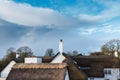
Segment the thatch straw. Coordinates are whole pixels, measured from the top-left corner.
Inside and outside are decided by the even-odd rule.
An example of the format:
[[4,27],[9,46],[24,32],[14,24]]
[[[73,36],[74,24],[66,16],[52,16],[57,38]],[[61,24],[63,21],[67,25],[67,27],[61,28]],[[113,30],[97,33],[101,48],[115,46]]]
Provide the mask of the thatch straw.
[[71,80],[87,80],[87,76],[79,67],[78,69],[78,65],[74,63],[74,59],[73,61],[72,59],[69,55],[65,54],[64,55],[67,59],[66,58],[68,65],[68,71],[70,79]]
[[77,56],[72,58],[77,62],[77,64],[81,67],[88,67],[90,68],[83,71],[87,74],[88,77],[104,77],[104,68],[119,68],[120,64],[119,63],[119,59],[114,57],[114,56],[101,55],[97,56],[98,55],[94,56]]
[[65,67],[68,66],[64,63],[60,64],[55,63],[57,64],[53,64],[49,63],[50,64],[46,63],[48,64],[44,63],[45,64],[41,63],[43,64],[25,64],[21,63],[23,64],[18,64],[14,65],[14,66],[10,72],[6,80],[63,80],[65,79],[66,71],[67,68]]
[[28,68],[26,69],[30,68],[34,68],[32,69],[39,68],[47,69],[51,68],[55,69],[59,69],[67,67],[67,64],[65,63],[43,63],[39,64],[33,63],[18,63],[13,66],[14,70],[16,68],[22,69],[23,68]]

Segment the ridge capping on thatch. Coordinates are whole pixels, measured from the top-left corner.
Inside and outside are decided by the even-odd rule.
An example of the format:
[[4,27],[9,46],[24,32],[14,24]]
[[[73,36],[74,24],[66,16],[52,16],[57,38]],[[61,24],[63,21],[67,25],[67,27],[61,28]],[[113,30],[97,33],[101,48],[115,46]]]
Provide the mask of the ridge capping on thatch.
[[57,69],[66,68],[67,66],[67,64],[65,63],[42,63],[38,64],[34,63],[18,63],[14,65],[13,68],[14,69],[39,69],[37,68],[47,69],[51,68],[52,69]]

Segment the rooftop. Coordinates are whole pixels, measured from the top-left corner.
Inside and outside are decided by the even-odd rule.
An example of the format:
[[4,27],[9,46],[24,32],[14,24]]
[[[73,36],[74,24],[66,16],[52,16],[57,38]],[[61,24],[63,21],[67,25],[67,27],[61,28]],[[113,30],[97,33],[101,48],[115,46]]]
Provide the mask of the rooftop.
[[30,64],[21,63],[17,63],[19,64],[15,64],[12,69],[10,73],[7,78],[7,80],[64,80],[65,78],[67,68],[67,64],[63,63],[59,64],[56,63],[52,64],[47,63],[37,64],[33,63],[35,64],[31,63],[33,64],[29,63]]
[[67,67],[67,64],[65,63],[61,63],[63,64],[59,63],[39,63],[41,64],[32,63],[28,64],[30,63],[27,64],[23,63],[18,63],[14,65],[13,68],[14,69],[50,69],[48,68],[55,69],[59,69]]

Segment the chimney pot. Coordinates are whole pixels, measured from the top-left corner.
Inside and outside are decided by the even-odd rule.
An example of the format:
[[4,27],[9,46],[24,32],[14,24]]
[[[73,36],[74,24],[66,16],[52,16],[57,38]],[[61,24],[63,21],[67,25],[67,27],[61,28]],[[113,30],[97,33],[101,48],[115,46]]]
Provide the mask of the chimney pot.
[[59,51],[61,55],[63,52],[63,41],[64,40],[60,39],[59,46]]

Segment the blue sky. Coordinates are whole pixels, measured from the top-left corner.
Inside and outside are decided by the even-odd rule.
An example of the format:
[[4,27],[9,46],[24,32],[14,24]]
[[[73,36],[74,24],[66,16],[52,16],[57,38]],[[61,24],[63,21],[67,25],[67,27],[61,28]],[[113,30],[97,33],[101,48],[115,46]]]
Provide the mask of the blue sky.
[[63,39],[64,43],[64,52],[66,52],[76,50],[80,52],[81,53],[87,53],[96,51],[100,51],[100,48],[103,44],[112,39],[120,39],[119,37],[120,33],[120,22],[119,24],[120,18],[120,1],[118,0],[0,0],[0,57],[2,57],[6,54],[6,50],[11,47],[15,48],[16,49],[22,46],[28,46],[31,48],[35,55],[44,55],[45,51],[49,48],[53,48],[55,53],[57,53],[58,49],[58,43],[59,39]]

